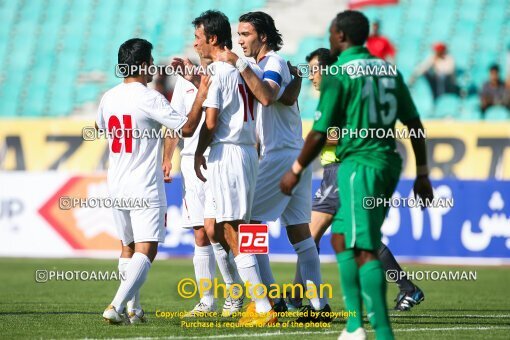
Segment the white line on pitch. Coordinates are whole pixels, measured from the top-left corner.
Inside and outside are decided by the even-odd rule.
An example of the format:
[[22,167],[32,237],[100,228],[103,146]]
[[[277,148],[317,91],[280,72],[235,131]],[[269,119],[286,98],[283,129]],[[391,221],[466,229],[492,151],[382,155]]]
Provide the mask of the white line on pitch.
[[510,318],[510,314],[488,314],[484,315],[462,314],[453,315],[433,314],[406,314],[408,315],[400,314],[389,314],[390,317],[438,317],[459,318],[465,318],[463,317],[472,318]]
[[[138,338],[136,339],[208,339],[222,339],[227,338],[250,337],[256,336],[261,337],[283,336],[290,335],[300,335],[311,334],[315,335],[328,334],[340,334],[339,330],[334,331],[314,331],[282,332],[282,331],[261,333],[250,333],[230,334],[206,336],[196,336],[188,337],[182,336],[160,337],[154,338],[150,337]],[[510,329],[510,326],[479,326],[475,327],[448,327],[426,328],[415,328],[397,329],[393,329],[393,332],[397,333],[404,332],[417,332],[440,331],[482,330]],[[370,334],[374,330],[367,330]]]

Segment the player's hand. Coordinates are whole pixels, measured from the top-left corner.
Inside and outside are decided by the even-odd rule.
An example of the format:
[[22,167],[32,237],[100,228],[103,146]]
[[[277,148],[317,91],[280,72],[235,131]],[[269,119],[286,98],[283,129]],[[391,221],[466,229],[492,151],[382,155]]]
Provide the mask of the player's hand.
[[202,155],[197,155],[196,153],[194,161],[194,167],[196,174],[196,175],[201,181],[206,182],[207,180],[204,176],[201,171],[201,167],[202,167],[207,170],[207,166],[205,157]]
[[172,165],[170,160],[163,160],[162,168],[164,176],[164,182],[167,183],[171,183],[172,181],[172,177],[170,176],[171,168],[172,170]]
[[289,62],[291,61],[287,61],[287,63],[289,70],[290,74],[294,77],[297,77],[301,78],[302,76],[301,72],[299,70],[296,66],[294,66]]
[[222,51],[217,54],[217,57],[218,61],[221,61],[229,63],[234,66],[235,66],[237,61],[239,58],[238,56],[229,49],[226,46]]
[[[432,186],[428,177],[429,176],[418,176],[415,181],[414,184],[413,189],[415,197],[416,198],[417,196],[423,200],[425,202],[429,202],[434,198]],[[423,209],[426,207],[424,206],[421,208]]]
[[300,176],[295,174],[290,170],[282,177],[280,184],[280,188],[283,194],[290,196],[291,195],[293,190],[299,182]]
[[176,70],[176,73],[181,76],[185,79],[191,82],[197,75],[192,72],[196,68],[194,64],[187,58],[182,58],[174,57],[171,62],[171,65],[174,70]]

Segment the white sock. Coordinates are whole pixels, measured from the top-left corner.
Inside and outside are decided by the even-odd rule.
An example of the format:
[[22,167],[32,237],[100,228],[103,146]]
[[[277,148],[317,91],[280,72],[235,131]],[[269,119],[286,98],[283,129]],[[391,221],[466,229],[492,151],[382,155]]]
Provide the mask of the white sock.
[[[237,266],[238,272],[246,288],[248,282],[250,283],[250,287],[249,291],[250,295],[254,299],[256,306],[256,313],[266,313],[272,309],[269,300],[267,296],[262,296],[264,291],[260,277],[258,273],[257,266],[257,261],[254,254],[240,254],[234,258]],[[258,288],[255,290],[255,286]]]
[[111,304],[116,308],[117,312],[122,313],[124,310],[124,306],[128,300],[130,300],[140,288],[146,280],[147,274],[151,266],[151,263],[148,257],[142,253],[136,252],[134,254],[126,268],[125,280],[122,281],[114,298]]
[[[230,263],[229,269],[230,267],[234,274],[234,283],[237,283],[242,285],[243,282],[239,275],[237,268],[237,265],[235,261],[235,257],[232,251],[230,250],[228,255],[229,265]],[[258,271],[259,276],[260,276],[260,274]],[[257,272],[258,270],[258,268],[257,266]]]
[[201,247],[196,245],[194,253],[193,262],[195,271],[196,283],[200,286],[202,281],[204,281],[204,284],[211,284],[211,289],[204,291],[200,301],[208,306],[214,306],[214,297],[212,289],[213,280],[215,275],[215,268],[216,270],[213,248],[211,245]]
[[[132,299],[130,299],[127,303],[127,308],[128,312],[141,312],[142,308],[140,302],[140,296],[139,291],[138,289]],[[118,270],[121,275],[121,279],[126,277],[126,269],[131,259],[132,258],[119,258]]]
[[[298,257],[298,261],[300,268],[301,275],[305,290],[307,290],[308,285],[313,284],[318,295],[320,295],[320,285],[322,281],[320,269],[320,261],[316,245],[312,237],[306,239],[293,245]],[[317,296],[311,299],[310,298],[310,303],[315,310],[321,310],[327,303],[327,298]]]
[[234,283],[239,283],[242,281],[236,279],[238,276],[235,264],[235,261],[233,265],[229,260],[229,255],[224,249],[220,243],[211,243],[214,250],[214,254],[220,271],[224,281],[227,289]]
[[268,254],[256,254],[256,257],[260,274],[261,279],[265,286],[267,287],[268,291],[271,289],[270,285],[275,283],[275,280],[272,273],[270,265],[269,258]]

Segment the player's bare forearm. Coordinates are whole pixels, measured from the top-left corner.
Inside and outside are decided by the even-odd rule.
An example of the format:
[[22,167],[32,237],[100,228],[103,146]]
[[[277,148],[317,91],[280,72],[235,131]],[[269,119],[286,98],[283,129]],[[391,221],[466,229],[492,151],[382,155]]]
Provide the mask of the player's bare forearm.
[[180,139],[176,137],[166,136],[164,142],[163,158],[162,167],[164,178],[165,183],[172,183],[172,178],[170,175],[172,168],[172,162],[173,154],[175,150],[179,140]]
[[417,168],[420,167],[427,166],[427,156],[425,140],[425,131],[420,119],[417,118],[412,120],[405,123],[409,131],[411,138],[411,142],[415,156],[416,160],[416,164]]
[[326,141],[326,134],[312,130],[308,135],[302,150],[300,154],[290,170],[283,176],[280,182],[280,188],[283,194],[288,195],[292,195],[293,189],[297,186],[302,172],[320,153]]
[[196,150],[195,155],[202,155],[206,152],[205,151],[210,144],[212,140],[212,137],[214,132],[212,131],[204,124],[201,129],[199,135],[199,139]]
[[212,108],[206,108],[206,118],[204,123],[200,131],[198,144],[195,155],[204,155],[205,151],[211,142],[216,128],[218,116],[218,109]]
[[305,168],[319,155],[323,148],[325,144],[327,139],[326,134],[317,131],[311,130],[307,136],[304,145],[300,154],[297,160],[302,167]]
[[182,129],[182,133],[183,137],[192,137],[195,132],[200,122],[202,114],[202,105],[206,98],[206,96],[204,97],[197,95],[193,104],[190,112],[188,115],[188,120]]
[[175,150],[180,139],[176,137],[166,136],[164,140],[163,161],[169,161],[171,162]]
[[279,100],[282,104],[289,106],[293,105],[297,100],[299,96],[301,88],[302,82],[302,78],[300,77],[296,77],[288,84]]
[[269,106],[275,102],[279,91],[279,87],[275,84],[273,86],[259,78],[253,71],[250,67],[246,67],[241,74],[245,82],[252,93],[259,102],[264,106]]
[[204,156],[205,151],[211,142],[213,136],[216,129],[218,110],[213,108],[208,108],[206,112],[206,119],[200,131],[198,145],[195,154],[194,167],[196,175],[201,181],[206,182],[207,180],[202,173],[202,168],[207,169],[207,164],[206,160]]
[[409,130],[410,131],[411,141],[416,160],[416,171],[417,175],[413,187],[414,194],[426,201],[422,209],[429,205],[434,196],[432,186],[428,176],[429,174],[429,170],[427,164],[427,156],[425,138],[425,131],[420,119],[417,118],[405,123]]
[[[264,106],[268,106],[274,103],[277,99],[280,87],[276,84],[270,83],[261,80],[249,66],[245,64],[244,69],[240,73],[243,78],[249,89],[258,101]],[[218,54],[218,60],[222,61],[227,62],[236,67],[239,58],[235,53],[226,48],[224,51]]]
[[209,79],[210,81],[210,76],[204,76],[201,80],[198,92],[193,104],[190,112],[188,115],[188,120],[182,129],[182,133],[183,137],[191,137],[195,132],[200,122],[202,116],[203,110],[202,111],[203,104],[207,97],[208,89],[210,84]]

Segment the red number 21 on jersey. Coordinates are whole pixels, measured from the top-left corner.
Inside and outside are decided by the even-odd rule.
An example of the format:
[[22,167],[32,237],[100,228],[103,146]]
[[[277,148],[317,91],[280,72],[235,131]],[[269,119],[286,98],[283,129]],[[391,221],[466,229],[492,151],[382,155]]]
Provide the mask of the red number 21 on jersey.
[[108,130],[112,138],[111,151],[114,153],[120,153],[123,144],[124,144],[126,153],[132,153],[132,119],[131,115],[122,115],[122,124],[117,116],[112,115],[109,119],[108,124]]

